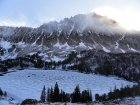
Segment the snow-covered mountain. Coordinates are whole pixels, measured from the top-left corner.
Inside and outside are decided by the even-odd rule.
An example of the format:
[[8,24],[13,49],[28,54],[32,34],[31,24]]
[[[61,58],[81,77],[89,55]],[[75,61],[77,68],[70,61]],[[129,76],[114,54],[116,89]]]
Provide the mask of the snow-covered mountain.
[[78,52],[84,50],[91,49],[102,50],[106,52],[115,53],[137,52],[140,52],[140,45],[139,47],[140,39],[140,33],[138,32],[125,30],[123,27],[114,20],[110,19],[106,17],[100,16],[95,13],[92,13],[87,15],[81,14],[75,16],[70,18],[66,18],[63,20],[59,22],[54,21],[44,24],[37,28],[23,27],[11,27],[1,26],[0,29],[0,51],[1,59],[3,60],[9,58],[14,58],[18,56],[22,56],[35,53],[36,52],[41,52],[40,55],[41,57],[42,55],[45,60],[60,60],[64,59],[64,56],[68,54],[72,51],[76,51]]

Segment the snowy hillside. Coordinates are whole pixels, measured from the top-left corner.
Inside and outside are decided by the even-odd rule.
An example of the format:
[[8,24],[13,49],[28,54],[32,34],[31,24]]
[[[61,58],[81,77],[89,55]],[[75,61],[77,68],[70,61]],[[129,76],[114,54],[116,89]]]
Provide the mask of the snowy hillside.
[[0,86],[3,90],[16,96],[23,100],[27,98],[31,98],[38,99],[39,101],[41,92],[44,84],[47,87],[55,86],[54,85],[57,81],[61,90],[62,89],[66,92],[71,93],[73,92],[75,87],[79,84],[81,90],[84,90],[89,88],[92,90],[93,98],[94,98],[95,93],[97,93],[101,94],[106,93],[110,91],[110,89],[114,89],[115,84],[119,89],[122,85],[124,86],[129,85],[133,85],[134,83],[123,80],[116,77],[108,77],[91,74],[84,74],[76,72],[68,71],[50,70],[22,70],[24,71],[19,71],[7,74],[3,75],[5,76],[0,76]]
[[0,26],[0,59],[2,60],[10,58],[11,59],[21,56],[23,56],[37,52],[41,52],[43,59],[51,61],[51,60],[55,60],[55,58],[62,60],[64,59],[65,55],[69,54],[72,50],[77,52],[90,49],[96,49],[97,51],[102,50],[109,53],[119,53],[136,52],[140,52],[140,48],[139,43],[140,41],[139,32],[131,31],[131,32],[126,30],[120,26],[120,24],[116,22],[116,21],[103,16],[98,15],[95,13],[84,15],[86,14],[79,14],[75,16],[61,20],[60,22],[55,22],[57,21],[46,23],[36,28],[22,27],[12,27]]

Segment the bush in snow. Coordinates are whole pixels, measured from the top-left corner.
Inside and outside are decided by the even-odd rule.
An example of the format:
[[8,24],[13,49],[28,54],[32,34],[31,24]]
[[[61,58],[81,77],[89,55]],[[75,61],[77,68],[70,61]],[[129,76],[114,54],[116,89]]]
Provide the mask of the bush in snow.
[[35,99],[26,99],[20,104],[23,105],[37,105],[38,101]]

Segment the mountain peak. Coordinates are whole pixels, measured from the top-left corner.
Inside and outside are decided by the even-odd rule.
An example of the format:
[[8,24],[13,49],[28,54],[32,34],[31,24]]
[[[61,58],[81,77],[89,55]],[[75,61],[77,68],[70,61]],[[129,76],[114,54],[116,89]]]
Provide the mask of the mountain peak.
[[[37,28],[21,27],[0,27],[0,48],[2,49],[0,53],[2,58],[2,59],[6,59],[6,57],[11,58],[19,56],[22,56],[34,53],[40,51],[45,58],[43,59],[48,59],[52,60],[53,57],[63,58],[65,58],[63,57],[72,51],[80,52],[79,51],[91,49],[100,50],[111,53],[115,53],[136,52],[140,52],[139,41],[140,41],[139,34],[140,33],[133,32],[129,33],[120,26],[115,20],[107,18],[108,17],[98,15],[95,13],[91,13],[86,15],[84,14],[79,14],[75,16],[61,20],[60,22],[54,21],[47,23],[44,24]],[[7,47],[4,46],[9,46]]]
[[86,15],[84,14],[80,14],[73,16],[75,17],[66,18],[62,20],[59,22],[54,21],[52,22],[46,23],[40,26],[39,29],[42,30],[47,33],[53,33],[51,32],[56,31],[61,32],[59,31],[67,32],[69,34],[73,31],[82,33],[83,31],[87,30],[91,30],[99,33],[103,33],[110,34],[118,32],[118,31],[122,33],[124,30],[115,20],[107,18],[108,17],[98,15],[95,13],[91,13]]

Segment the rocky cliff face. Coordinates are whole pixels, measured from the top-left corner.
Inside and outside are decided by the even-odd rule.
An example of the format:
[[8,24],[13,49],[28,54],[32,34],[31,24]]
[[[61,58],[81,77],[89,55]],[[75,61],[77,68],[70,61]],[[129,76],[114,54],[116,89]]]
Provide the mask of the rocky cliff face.
[[140,39],[140,33],[132,31],[127,31],[123,28],[115,21],[106,17],[102,17],[94,13],[93,14],[83,15],[77,15],[73,17],[69,18],[65,18],[65,19],[59,22],[51,22],[44,24],[37,28],[21,27],[7,27],[1,26],[0,29],[0,43],[1,59],[13,58],[17,56],[23,56],[28,54],[32,54],[39,51],[41,57],[42,55],[44,59],[48,59],[51,60],[56,58],[58,59],[65,58],[63,57],[72,51],[80,51],[90,49],[103,50],[106,52],[117,53],[136,52],[140,52],[140,45],[139,47]]

